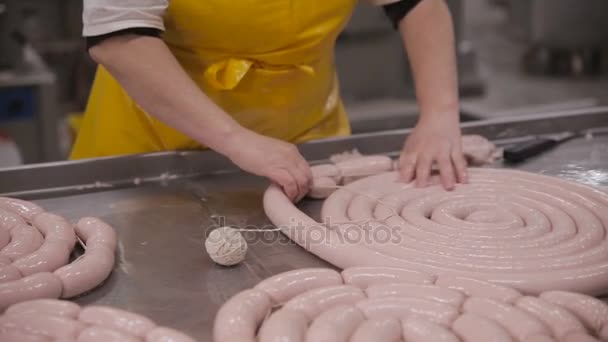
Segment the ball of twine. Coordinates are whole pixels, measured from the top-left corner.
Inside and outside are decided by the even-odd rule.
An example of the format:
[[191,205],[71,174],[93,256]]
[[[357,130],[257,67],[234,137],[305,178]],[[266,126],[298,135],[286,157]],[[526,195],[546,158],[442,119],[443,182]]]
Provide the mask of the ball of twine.
[[214,230],[210,233],[205,242],[205,249],[213,261],[221,265],[230,266],[238,264],[244,260],[248,247],[248,246],[244,238],[238,230],[230,227],[222,227]]

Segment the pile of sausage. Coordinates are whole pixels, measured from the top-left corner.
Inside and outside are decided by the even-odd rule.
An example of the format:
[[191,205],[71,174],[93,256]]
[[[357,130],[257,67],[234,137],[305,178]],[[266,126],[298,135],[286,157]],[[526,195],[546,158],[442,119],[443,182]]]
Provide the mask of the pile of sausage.
[[358,180],[335,191],[325,202],[322,209],[322,222],[315,221],[294,206],[277,187],[271,186],[264,195],[265,212],[274,224],[291,239],[312,253],[342,269],[355,266],[388,266],[414,269],[440,275],[465,276],[514,287],[527,294],[538,294],[547,290],[569,290],[592,295],[604,294],[608,289],[608,194],[602,190],[554,177],[506,169],[470,168],[470,181],[449,192],[444,190],[438,185],[422,188],[399,182],[397,172],[388,172]]
[[[59,216],[45,211],[40,207],[30,202],[9,198],[0,198],[0,311],[12,304],[36,298],[70,298],[94,288],[107,278],[114,267],[117,238],[115,231],[107,224],[96,218],[82,218],[75,226]],[[70,263],[71,254],[78,240],[83,241],[85,250],[84,254]]]
[[140,315],[123,310],[102,306],[90,306],[82,308],[78,305],[72,302],[54,299],[37,299],[30,301],[23,302],[10,306],[0,318],[0,341],[7,342],[46,342],[57,341],[100,342],[194,342],[193,339],[177,331],[167,328],[158,326],[149,319]]
[[214,328],[214,342],[298,342],[302,341],[367,342],[381,341],[436,342],[466,342],[511,341],[544,342],[556,341],[575,342],[608,341],[608,305],[595,298],[571,292],[559,291],[542,292],[539,296],[525,296],[511,288],[473,279],[443,275],[435,276],[419,271],[384,267],[355,267],[339,272],[328,269],[303,269],[280,274],[264,280],[252,289],[246,290],[234,296],[221,307],[216,317]]

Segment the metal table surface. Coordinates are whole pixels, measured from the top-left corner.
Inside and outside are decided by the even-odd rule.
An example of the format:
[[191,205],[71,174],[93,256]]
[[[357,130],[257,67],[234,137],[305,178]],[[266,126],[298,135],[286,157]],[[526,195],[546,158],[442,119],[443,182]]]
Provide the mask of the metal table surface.
[[[250,247],[246,261],[239,266],[227,268],[213,264],[204,252],[203,243],[206,234],[215,226],[228,224],[244,228],[264,229],[271,226],[262,209],[261,198],[267,182],[262,179],[236,171],[226,160],[211,152],[171,152],[148,155],[106,158],[84,161],[43,164],[0,170],[0,193],[32,200],[51,211],[73,220],[86,216],[97,216],[108,222],[117,230],[120,241],[116,269],[101,286],[75,300],[82,304],[107,304],[144,314],[160,324],[181,330],[202,341],[210,341],[213,320],[218,307],[233,294],[254,285],[262,279],[281,272],[304,267],[331,266],[292,243],[278,232],[244,233]],[[565,177],[597,186],[608,186],[608,135],[597,134],[590,139],[586,137],[576,138],[516,168]],[[546,134],[567,130],[584,130],[608,125],[608,108],[540,115],[510,120],[495,120],[464,124],[465,133],[479,133],[500,143],[514,141],[532,134]],[[357,148],[363,153],[386,153],[392,156],[398,151],[407,130],[362,135],[303,144],[300,151],[311,161],[321,161],[333,153]],[[299,205],[312,216],[317,216],[322,202],[307,200]]]

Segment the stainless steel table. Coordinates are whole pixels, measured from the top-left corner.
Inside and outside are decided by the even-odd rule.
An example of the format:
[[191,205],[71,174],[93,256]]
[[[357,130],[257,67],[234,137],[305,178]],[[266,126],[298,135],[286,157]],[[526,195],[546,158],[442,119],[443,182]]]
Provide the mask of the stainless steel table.
[[[228,297],[268,276],[296,268],[329,265],[295,245],[277,232],[245,234],[250,246],[246,261],[239,266],[227,268],[214,265],[205,254],[202,243],[206,235],[214,226],[228,224],[244,227],[263,229],[270,226],[261,206],[262,193],[267,185],[265,180],[239,172],[226,160],[213,152],[169,152],[154,154],[34,165],[0,171],[0,193],[32,200],[52,211],[74,220],[87,215],[98,216],[115,227],[119,234],[120,242],[116,267],[109,279],[101,286],[76,300],[83,304],[98,303],[109,304],[147,315],[158,323],[181,330],[203,341],[210,340],[213,321],[217,309]],[[574,139],[543,155],[516,168],[544,173],[573,179],[598,186],[608,186],[608,135],[596,134],[592,138],[586,137]],[[464,132],[481,134],[501,144],[524,139],[529,135],[554,133],[566,130],[585,130],[608,125],[608,107],[590,110],[545,114],[518,118],[514,120],[491,120],[464,124]],[[408,130],[359,135],[341,139],[333,139],[305,144],[300,147],[306,158],[314,162],[321,162],[331,154],[357,148],[363,153],[383,153],[395,156]],[[318,215],[321,201],[304,201],[300,206],[313,217]]]

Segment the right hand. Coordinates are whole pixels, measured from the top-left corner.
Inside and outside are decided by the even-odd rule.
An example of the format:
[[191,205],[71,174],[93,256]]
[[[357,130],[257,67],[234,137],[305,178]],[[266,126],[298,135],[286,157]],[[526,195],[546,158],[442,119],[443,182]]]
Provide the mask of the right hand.
[[308,193],[312,180],[312,174],[309,165],[299,152],[295,145],[273,138],[267,137],[246,129],[241,129],[226,141],[222,149],[225,155],[239,167],[245,171],[268,178],[279,185],[290,199],[297,202]]

